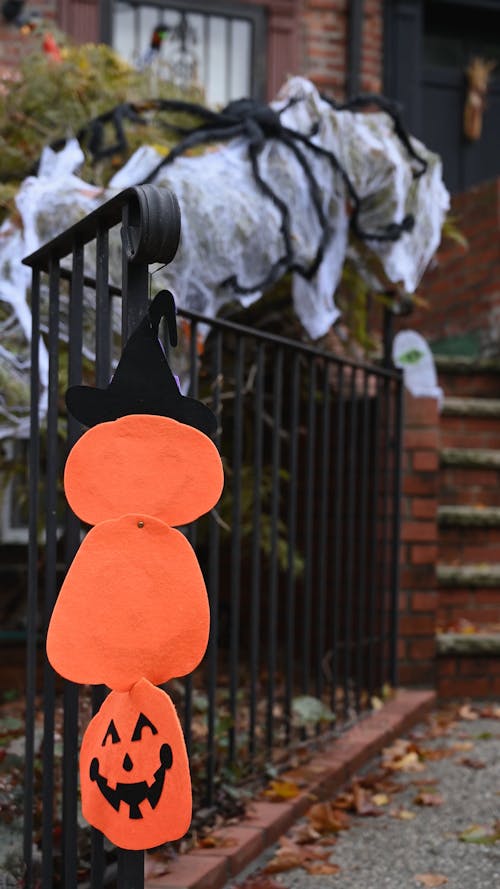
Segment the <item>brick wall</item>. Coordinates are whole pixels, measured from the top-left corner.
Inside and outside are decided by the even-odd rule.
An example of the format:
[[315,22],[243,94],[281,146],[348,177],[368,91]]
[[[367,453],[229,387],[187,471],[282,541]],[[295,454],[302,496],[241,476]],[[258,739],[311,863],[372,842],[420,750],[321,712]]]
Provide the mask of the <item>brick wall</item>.
[[[267,13],[268,25],[267,65],[269,98],[273,97],[286,78],[292,74],[300,74],[312,79],[320,89],[340,100],[344,98],[346,89],[347,52],[350,0],[244,0],[264,7]],[[383,25],[382,0],[364,0],[360,81],[361,92],[380,92],[382,79]],[[58,25],[78,41],[97,40],[97,0],[37,0],[36,8],[47,20],[56,19]],[[0,25],[0,66],[15,66],[29,44],[29,39],[22,38],[16,27]]]
[[460,229],[469,242],[467,250],[446,240],[438,252],[432,269],[427,272],[418,292],[427,302],[427,308],[415,311],[410,319],[404,319],[436,345],[439,352],[488,356],[499,355],[500,345],[500,178],[473,188],[462,194],[453,197],[452,212]]
[[[29,36],[23,36],[17,26],[6,24],[2,16],[0,16],[0,81],[6,68],[11,69],[18,65],[22,57],[33,46],[39,41],[34,38]],[[43,17],[44,20],[53,21],[56,17],[57,0],[37,0],[36,4],[32,4],[32,8]]]
[[399,648],[399,679],[401,684],[419,684],[430,685],[434,684],[436,611],[438,602],[435,569],[437,554],[437,524],[436,519],[438,484],[439,417],[436,400],[431,398],[415,398],[405,392],[405,418],[403,442],[403,491],[401,533],[401,570],[399,624],[400,631]]
[[[304,9],[301,17],[302,73],[313,81],[323,91],[332,95],[339,100],[345,97],[348,62],[347,52],[350,0],[304,0]],[[365,0],[363,19],[360,82],[361,92],[380,92],[382,81],[383,25],[382,0]]]
[[437,661],[437,675],[436,690],[441,698],[458,698],[469,697],[478,698],[482,697],[499,699],[500,693],[500,657],[444,657],[440,656]]

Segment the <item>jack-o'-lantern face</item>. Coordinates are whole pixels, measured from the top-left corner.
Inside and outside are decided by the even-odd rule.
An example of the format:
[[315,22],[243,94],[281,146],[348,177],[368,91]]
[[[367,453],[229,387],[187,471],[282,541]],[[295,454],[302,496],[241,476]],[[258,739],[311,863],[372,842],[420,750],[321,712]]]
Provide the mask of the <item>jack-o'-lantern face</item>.
[[181,837],[188,829],[191,817],[191,788],[188,762],[181,727],[173,704],[165,693],[142,679],[128,692],[111,692],[89,725],[83,739],[80,758],[80,770],[83,814],[92,825],[100,830],[116,845],[130,849],[148,848]]

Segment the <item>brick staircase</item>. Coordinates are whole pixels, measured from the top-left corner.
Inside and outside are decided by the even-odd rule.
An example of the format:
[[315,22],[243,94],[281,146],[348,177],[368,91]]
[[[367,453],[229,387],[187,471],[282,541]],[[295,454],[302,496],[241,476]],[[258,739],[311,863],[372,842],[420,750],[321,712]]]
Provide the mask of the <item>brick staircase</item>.
[[500,361],[485,359],[478,361],[462,358],[440,358],[436,361],[440,383],[445,394],[440,426],[440,465],[438,495],[438,562],[437,566],[438,602],[437,614],[438,690],[442,696],[500,696]]

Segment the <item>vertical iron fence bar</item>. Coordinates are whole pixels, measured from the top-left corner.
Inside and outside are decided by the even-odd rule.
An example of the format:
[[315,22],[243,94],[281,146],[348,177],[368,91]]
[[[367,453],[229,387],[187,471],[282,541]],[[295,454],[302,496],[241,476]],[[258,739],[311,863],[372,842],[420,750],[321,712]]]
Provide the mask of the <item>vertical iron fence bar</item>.
[[371,697],[376,687],[375,679],[376,631],[376,607],[378,591],[378,581],[379,575],[377,559],[378,547],[379,519],[380,500],[379,487],[381,479],[380,470],[380,393],[382,384],[380,378],[376,378],[376,389],[374,401],[372,424],[374,436],[372,459],[372,481],[370,507],[371,518],[369,528],[370,543],[368,555],[367,574],[369,578],[368,597],[369,632],[368,643],[368,691]]
[[390,380],[385,377],[383,381],[383,442],[381,475],[382,493],[382,536],[380,549],[381,557],[381,587],[379,601],[380,649],[379,668],[380,666],[379,680],[380,688],[387,679],[388,658],[386,649],[387,641],[386,623],[387,615],[387,603],[389,579],[389,565],[391,556],[390,549],[390,530],[392,526],[389,510],[390,506],[389,491],[391,452],[391,422],[390,399]]
[[278,534],[280,491],[280,469],[283,369],[283,350],[279,349],[275,354],[274,365],[272,426],[271,502],[269,599],[268,610],[268,681],[266,735],[267,748],[271,750],[273,743],[273,716],[276,687],[277,649],[278,581]]
[[37,657],[38,579],[38,540],[40,445],[39,439],[40,363],[39,355],[40,345],[40,270],[34,267],[32,274],[31,299],[31,313],[32,319],[31,342],[30,419],[29,464],[29,540],[28,563],[27,617],[26,634],[27,643],[26,658],[26,691],[25,746],[23,852],[24,856],[26,889],[32,889],[32,866],[33,826],[35,705],[36,689]]
[[[125,250],[123,250],[122,257],[122,345],[124,346],[133,331],[147,311],[148,303],[148,264],[144,262],[135,264],[127,261]],[[118,848],[118,889],[144,889],[144,851],[131,851]],[[128,206],[124,205],[122,216],[122,221],[124,228],[128,223],[129,215]]]
[[210,63],[211,47],[210,34],[211,28],[209,15],[204,16],[203,40],[204,62],[204,80],[207,97],[209,95],[211,75],[210,72]]
[[339,685],[339,643],[340,605],[342,568],[341,557],[344,532],[342,517],[344,494],[345,420],[344,381],[343,365],[337,365],[337,384],[336,427],[337,432],[334,473],[334,496],[333,547],[333,573],[332,644],[331,671],[332,681],[332,693],[331,708],[336,716],[337,710],[337,689]]
[[351,383],[349,441],[349,456],[347,480],[346,526],[346,566],[344,592],[344,613],[343,704],[344,718],[348,718],[349,714],[352,647],[352,629],[355,549],[354,545],[355,527],[356,464],[357,444],[357,371],[351,367]]
[[[105,228],[99,225],[96,235],[96,304],[95,327],[95,386],[105,388],[109,382],[111,370],[111,347],[112,337],[111,304],[109,289],[109,231]],[[104,836],[97,828],[91,828],[91,889],[101,889],[105,870]],[[104,685],[99,685],[92,688],[92,709],[94,714],[98,711],[106,695],[106,691]]]
[[365,641],[366,619],[365,615],[366,593],[366,562],[368,503],[368,469],[370,436],[369,413],[369,387],[371,378],[365,370],[363,376],[362,412],[361,429],[361,470],[359,484],[359,494],[360,514],[358,524],[359,538],[358,563],[358,571],[357,622],[356,656],[357,660],[355,698],[357,713],[361,708],[361,696],[365,647]]
[[289,472],[287,522],[288,528],[287,565],[286,590],[285,625],[285,702],[286,734],[287,744],[291,739],[291,720],[292,702],[294,691],[294,656],[295,646],[294,642],[295,626],[295,594],[297,527],[297,483],[299,416],[299,398],[300,376],[299,355],[294,352],[292,364],[291,381],[290,427],[289,434]]
[[226,67],[225,76],[225,85],[226,103],[229,102],[232,97],[232,56],[231,52],[232,44],[232,22],[229,18],[225,18],[225,69]]
[[319,476],[321,489],[319,495],[320,502],[319,509],[318,558],[318,599],[316,629],[316,695],[319,699],[323,694],[324,679],[325,637],[325,627],[327,584],[327,545],[328,523],[328,508],[330,504],[330,479],[329,475],[330,453],[330,384],[329,380],[330,368],[329,362],[325,362],[323,383],[320,469]]
[[[207,782],[207,789],[206,793],[207,805],[211,807],[214,803],[214,786],[217,762],[216,731],[217,702],[216,697],[217,683],[219,597],[219,547],[220,535],[219,524],[213,514],[210,518],[209,533],[209,551],[208,590],[210,606],[210,630],[207,659],[208,711],[207,716],[207,762],[206,766]],[[217,430],[215,442],[220,451],[221,444],[221,420],[222,356],[222,335],[221,331],[216,331],[213,358],[213,376],[214,382],[212,408],[217,418]]]
[[240,602],[241,552],[241,487],[243,432],[242,426],[243,414],[243,380],[244,344],[241,335],[237,335],[234,378],[235,384],[233,441],[234,446],[233,465],[233,503],[231,527],[232,532],[230,566],[230,605],[229,700],[230,722],[228,737],[228,757],[231,764],[235,762],[236,750],[236,740],[237,696],[239,681],[239,636]]
[[[184,680],[184,734],[188,759],[191,755],[192,737],[192,714],[193,692],[193,679],[192,675],[187,675]],[[189,393],[191,397],[196,399],[198,395],[197,342],[198,329],[197,322],[193,320],[190,323],[190,340],[189,344],[190,366],[190,376]],[[191,523],[188,528],[187,533],[187,538],[194,550],[196,547],[196,523]]]
[[95,374],[96,378],[96,386],[101,387],[108,386],[111,368],[111,339],[112,335],[111,322],[111,303],[109,289],[109,234],[108,230],[100,226],[97,231],[96,240],[96,328],[95,332],[96,352]]
[[[79,685],[65,680],[63,694],[64,701],[63,794],[62,824],[63,836],[63,868],[65,889],[76,889],[77,881],[77,816],[78,794],[77,778],[78,772],[78,717]],[[84,249],[82,244],[75,244],[73,251],[72,273],[69,304],[68,357],[68,386],[77,385],[81,382],[82,372],[83,319],[82,312],[84,265]],[[80,521],[67,504],[66,516],[65,565],[70,565],[80,545]],[[67,424],[67,450],[68,454],[80,435],[80,424],[69,414]]]
[[311,642],[313,583],[313,533],[315,492],[314,455],[316,443],[315,427],[316,417],[315,403],[316,391],[316,365],[312,359],[308,363],[309,377],[307,413],[307,432],[305,485],[306,489],[305,508],[305,560],[303,610],[303,628],[302,643],[303,647],[302,666],[302,689],[305,694],[309,693],[311,666]]
[[[46,456],[47,462],[46,472],[45,547],[45,592],[44,615],[44,639],[57,594],[57,493],[58,471],[58,400],[59,340],[59,261],[50,256],[49,265],[49,285],[48,340],[49,362]],[[42,889],[53,889],[54,880],[53,861],[54,771],[55,691],[55,675],[45,655],[44,662],[44,722],[42,800],[43,813],[42,834]]]
[[262,503],[263,426],[264,379],[265,357],[265,349],[260,341],[257,345],[254,405],[254,445],[253,478],[252,532],[251,553],[251,589],[250,642],[250,694],[249,717],[249,752],[251,761],[256,757],[256,734],[260,643],[260,617],[261,599],[260,595],[261,573],[261,527]]
[[396,687],[398,683],[398,625],[399,611],[398,604],[400,580],[400,555],[401,521],[402,473],[402,447],[403,425],[403,387],[402,376],[394,381],[395,394],[394,399],[394,406],[395,410],[393,444],[394,451],[393,486],[393,517],[391,551],[392,555],[391,576],[391,604],[390,649],[389,678],[392,687]]

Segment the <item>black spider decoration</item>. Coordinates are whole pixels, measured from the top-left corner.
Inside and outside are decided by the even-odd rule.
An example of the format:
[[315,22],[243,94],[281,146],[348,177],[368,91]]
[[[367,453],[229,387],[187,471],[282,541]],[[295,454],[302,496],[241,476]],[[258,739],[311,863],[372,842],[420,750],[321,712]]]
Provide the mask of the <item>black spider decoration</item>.
[[[95,161],[125,150],[127,146],[124,125],[126,119],[143,124],[143,111],[182,112],[202,119],[202,124],[189,128],[183,128],[164,121],[162,125],[183,137],[166,157],[161,160],[143,182],[152,182],[163,167],[173,162],[191,148],[213,142],[227,141],[244,135],[248,143],[248,154],[255,182],[265,197],[271,200],[279,211],[285,252],[273,265],[265,279],[250,286],[241,285],[234,275],[221,283],[242,294],[266,289],[287,271],[295,272],[310,281],[319,268],[330,236],[329,225],[322,206],[321,186],[312,170],[309,160],[309,154],[324,157],[345,184],[351,206],[350,225],[352,231],[359,239],[386,242],[394,242],[414,227],[415,219],[410,213],[399,222],[392,221],[380,231],[365,231],[358,221],[363,204],[348,175],[333,152],[316,144],[313,139],[318,130],[317,126],[307,135],[282,124],[281,115],[289,106],[303,100],[294,97],[279,111],[250,99],[241,99],[231,102],[219,113],[201,105],[180,100],[158,99],[136,104],[124,103],[92,120],[77,134],[80,141],[85,140]],[[308,185],[310,197],[321,229],[321,235],[313,260],[306,266],[296,260],[293,251],[290,222],[290,211],[286,203],[261,174],[259,157],[268,139],[279,140],[293,154],[303,171]],[[413,174],[416,179],[425,172],[428,163],[415,150],[400,118],[397,106],[383,97],[372,95],[363,95],[341,105],[326,96],[321,96],[337,111],[362,111],[372,106],[389,115],[393,122],[395,134],[404,147],[410,159],[418,165]],[[116,143],[105,145],[105,124],[111,124],[116,133]]]

